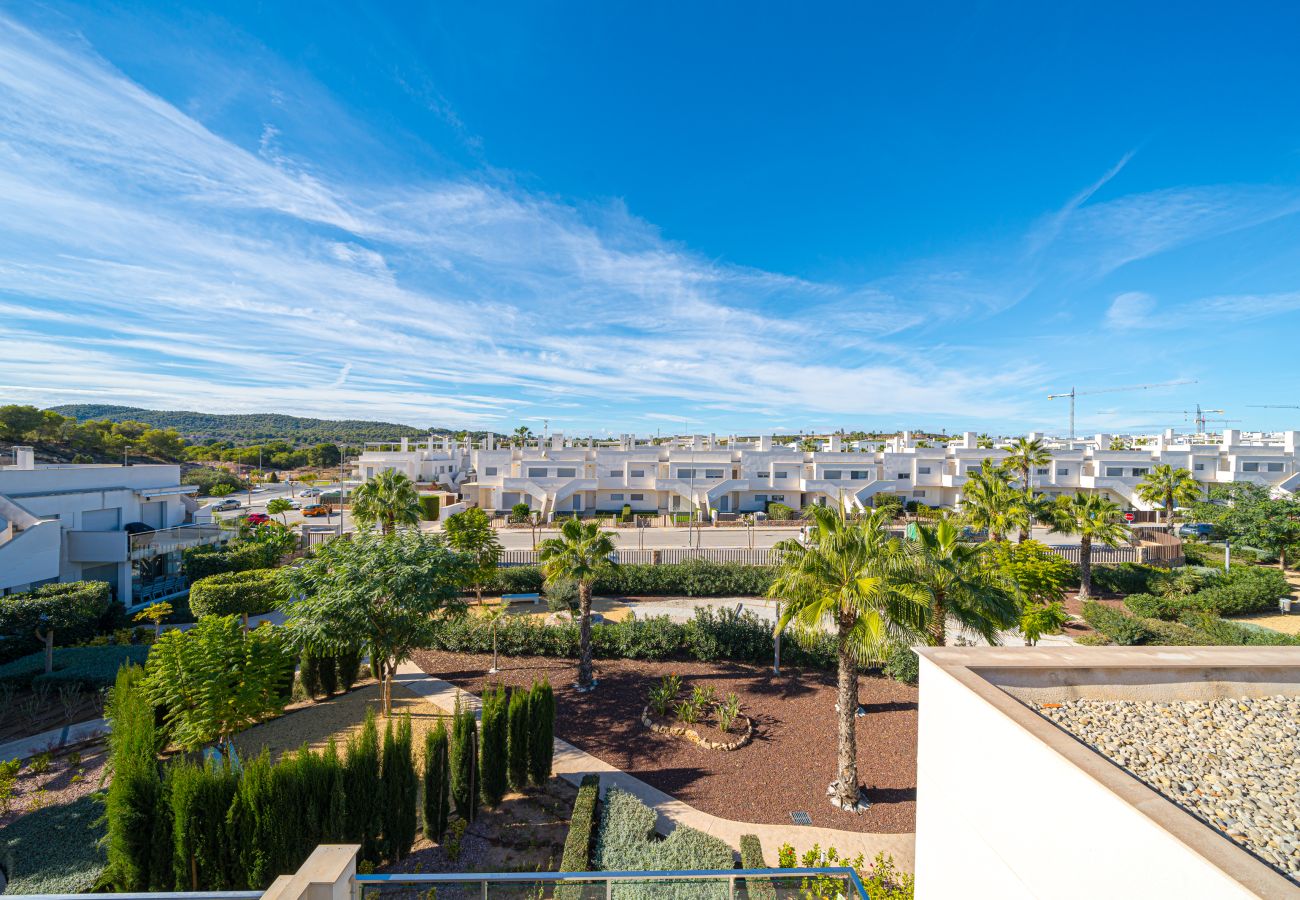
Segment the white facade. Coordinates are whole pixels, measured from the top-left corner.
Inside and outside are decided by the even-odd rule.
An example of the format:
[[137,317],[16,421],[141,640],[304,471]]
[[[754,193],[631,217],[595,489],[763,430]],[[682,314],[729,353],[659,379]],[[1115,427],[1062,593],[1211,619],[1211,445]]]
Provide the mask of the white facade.
[[[751,442],[698,435],[655,444],[626,435],[616,444],[576,444],[557,434],[524,447],[462,444],[432,438],[416,446],[405,442],[368,448],[356,463],[357,474],[366,479],[388,467],[404,471],[412,480],[436,483],[459,493],[469,504],[500,513],[521,502],[548,518],[558,514],[620,511],[626,505],[637,513],[694,513],[703,518],[764,510],[770,501],[798,509],[815,504],[860,509],[871,506],[876,495],[888,494],[932,506],[959,506],[965,481],[984,459],[1003,460],[1005,448],[980,448],[975,434],[969,432],[940,446],[926,446],[906,432],[881,444],[860,441],[847,448],[836,435],[819,441],[821,449],[811,452],[774,444],[769,436]],[[1136,494],[1137,486],[1156,464],[1185,467],[1204,485],[1247,480],[1286,494],[1300,487],[1300,432],[1249,436],[1229,429],[1217,442],[1175,439],[1171,432],[1146,438],[1136,449],[1110,450],[1111,434],[1073,442],[1046,441],[1053,460],[1030,473],[1033,491],[1049,495],[1099,490],[1125,508],[1150,509]]]
[[17,448],[15,465],[0,466],[0,594],[16,593],[50,582],[101,580],[110,583],[115,596],[130,608],[134,582],[179,573],[179,550],[186,546],[222,540],[207,514],[190,496],[198,489],[181,485],[179,465],[36,465],[30,448]]

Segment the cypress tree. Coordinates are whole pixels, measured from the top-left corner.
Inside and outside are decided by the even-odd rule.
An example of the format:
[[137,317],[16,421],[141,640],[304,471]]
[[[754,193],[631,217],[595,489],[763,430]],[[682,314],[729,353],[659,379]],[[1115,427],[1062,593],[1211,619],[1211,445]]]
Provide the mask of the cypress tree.
[[424,743],[424,767],[423,778],[424,790],[423,807],[424,833],[427,840],[439,843],[447,827],[450,801],[450,775],[448,753],[448,735],[445,722],[440,720],[434,729],[425,732]]
[[463,707],[457,697],[453,721],[453,730],[450,749],[450,793],[456,813],[468,823],[472,823],[477,816],[479,792],[479,778],[477,748],[477,729],[473,711]]
[[499,686],[485,690],[482,700],[482,732],[480,757],[481,787],[480,795],[484,804],[491,807],[499,804],[507,788],[507,769],[508,701],[504,688]]
[[341,843],[345,841],[347,823],[344,769],[335,740],[332,736],[328,742],[321,761],[328,775],[322,789],[328,792],[323,831],[324,839],[330,843]]
[[541,786],[551,775],[554,750],[554,729],[556,713],[556,703],[553,691],[548,681],[534,682],[530,692],[528,713],[530,734],[529,743],[529,777],[533,784]]
[[227,833],[231,848],[236,857],[242,877],[241,889],[263,890],[272,881],[273,861],[271,854],[277,826],[276,811],[271,804],[272,784],[272,765],[268,751],[264,750],[257,757],[245,763],[227,819]]
[[309,650],[303,650],[300,657],[300,668],[299,677],[305,691],[309,698],[313,698],[321,693],[321,659]]
[[508,707],[507,768],[509,784],[513,789],[522,791],[528,784],[530,724],[529,709],[529,692],[522,689],[511,689]]
[[143,669],[133,665],[119,669],[106,712],[111,725],[109,740],[110,765],[114,775],[106,800],[107,862],[105,881],[120,891],[147,891],[152,879],[154,829],[161,798],[162,785],[157,758],[159,739],[155,725],[154,709],[142,688]]
[[321,689],[326,696],[331,696],[338,692],[338,657],[330,656],[322,658],[318,666],[318,676]]
[[173,816],[173,869],[177,885],[186,890],[218,891],[230,889],[244,880],[237,872],[237,856],[231,852],[226,837],[226,824],[236,788],[237,778],[226,765],[197,765],[185,760],[171,766],[171,804]]
[[344,768],[347,841],[362,844],[361,858],[373,862],[379,862],[379,837],[382,827],[381,808],[379,742],[374,709],[369,709],[361,731],[348,741]]
[[408,854],[415,839],[418,823],[417,807],[419,786],[413,758],[411,721],[408,713],[398,719],[395,727],[391,716],[386,724],[381,774],[384,803],[383,849],[387,860],[400,860]]
[[168,770],[164,770],[156,800],[152,832],[148,890],[152,892],[166,892],[185,889],[176,884],[173,862],[173,818],[171,798],[171,781]]
[[338,683],[344,691],[350,690],[358,678],[361,664],[361,650],[349,650],[338,655],[336,659]]

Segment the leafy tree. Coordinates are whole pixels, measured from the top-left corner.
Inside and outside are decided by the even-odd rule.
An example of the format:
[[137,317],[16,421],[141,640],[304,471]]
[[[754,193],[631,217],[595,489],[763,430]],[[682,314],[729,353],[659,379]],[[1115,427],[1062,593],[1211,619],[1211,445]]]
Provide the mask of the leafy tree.
[[1126,524],[1122,523],[1120,507],[1097,493],[1080,493],[1069,496],[1061,496],[1056,498],[1051,527],[1053,532],[1077,534],[1080,539],[1080,599],[1087,600],[1091,595],[1092,572],[1091,559],[1093,544],[1099,542],[1113,548],[1128,539],[1130,532]]
[[927,631],[929,609],[924,598],[909,580],[909,561],[899,541],[887,535],[888,520],[877,511],[855,522],[827,509],[813,508],[813,531],[805,542],[789,540],[777,543],[778,568],[768,595],[784,601],[777,633],[793,623],[796,635],[807,644],[817,641],[829,626],[835,640],[837,663],[838,725],[838,774],[831,787],[834,804],[843,809],[857,809],[861,798],[857,772],[856,712],[858,708],[858,670],[861,663],[884,661],[896,644],[913,642]]
[[145,689],[154,703],[166,710],[166,719],[174,742],[189,750],[195,750],[216,740],[222,754],[228,756],[230,736],[266,716],[282,710],[286,700],[284,684],[293,664],[280,628],[265,625],[245,634],[237,616],[203,618],[189,631],[173,630],[163,633],[153,647],[146,667]]
[[1030,540],[1013,545],[1006,543],[995,545],[991,555],[991,564],[998,574],[1012,586],[1021,602],[1020,629],[1027,645],[1034,646],[1042,635],[1059,633],[1068,619],[1063,603],[1065,592],[1074,577],[1074,569],[1069,562],[1039,542]]
[[469,557],[474,562],[473,583],[477,602],[482,604],[482,589],[484,582],[494,579],[502,551],[502,545],[486,513],[477,506],[452,515],[444,522],[444,532],[451,548]]
[[1285,570],[1291,548],[1300,541],[1300,502],[1292,498],[1278,499],[1259,498],[1258,493],[1244,495],[1249,498],[1236,501],[1222,521],[1222,526],[1234,537],[1250,545],[1277,555],[1279,566]]
[[209,489],[208,493],[212,496],[217,497],[225,497],[234,491],[234,488],[228,484],[215,484]]
[[1123,451],[1129,449],[1128,443],[1126,441],[1123,437],[1118,435],[1112,437],[1109,443],[1108,449],[1114,451]]
[[355,521],[365,529],[378,525],[383,534],[390,535],[400,526],[417,526],[420,520],[421,510],[419,495],[413,482],[404,474],[394,469],[386,469],[357,488],[352,497],[352,514]]
[[1174,526],[1173,514],[1176,506],[1189,505],[1197,501],[1201,495],[1201,487],[1186,468],[1176,468],[1167,464],[1159,464],[1136,486],[1137,494],[1143,501],[1163,508],[1166,527],[1172,533]]
[[287,514],[293,507],[290,501],[285,498],[274,498],[267,503],[266,508],[267,514],[273,516],[280,515],[282,524],[287,527]]
[[330,443],[320,443],[308,449],[307,454],[308,463],[313,466],[323,468],[333,467],[339,465],[341,455],[337,445]]
[[470,562],[447,548],[440,537],[409,530],[386,536],[362,532],[349,541],[329,541],[301,565],[283,570],[290,600],[281,606],[288,615],[287,627],[296,645],[334,654],[368,646],[377,677],[383,682],[383,714],[391,711],[391,683],[396,667],[414,651],[432,642],[439,618],[465,611],[459,590],[469,581]]
[[579,638],[580,654],[578,681],[579,690],[590,690],[595,684],[593,677],[591,643],[591,606],[593,585],[598,577],[615,569],[616,565],[611,558],[616,549],[612,534],[601,530],[595,522],[585,523],[575,518],[564,521],[558,537],[546,539],[540,546],[539,559],[543,573],[548,580],[569,579],[578,584],[580,620]]
[[952,617],[965,629],[976,632],[990,644],[996,644],[998,633],[1014,625],[1019,616],[1019,606],[1012,592],[986,561],[990,544],[971,544],[960,541],[960,529],[949,520],[941,520],[932,526],[917,524],[915,540],[906,545],[913,555],[913,579],[924,593],[930,607],[927,643],[933,646],[945,646],[947,620]]
[[148,605],[133,617],[133,621],[149,621],[155,626],[155,638],[160,634],[162,622],[175,611],[171,603],[165,602],[159,602]]
[[11,441],[23,441],[29,433],[34,431],[42,425],[44,418],[41,410],[33,405],[11,405],[0,406],[0,438]]

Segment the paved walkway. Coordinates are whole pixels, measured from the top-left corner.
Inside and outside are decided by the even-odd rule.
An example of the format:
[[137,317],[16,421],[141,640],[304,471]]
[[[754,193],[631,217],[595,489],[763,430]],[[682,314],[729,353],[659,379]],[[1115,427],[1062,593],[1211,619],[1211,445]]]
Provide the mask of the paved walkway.
[[109,726],[105,719],[99,718],[55,729],[0,745],[0,761],[27,758],[48,751],[53,752],[63,747],[73,745],[108,734]]
[[[868,862],[880,851],[891,855],[898,866],[908,871],[914,870],[914,833],[884,834],[855,832],[826,828],[737,822],[702,812],[556,737],[555,742],[554,772],[576,785],[586,773],[600,774],[602,791],[613,784],[635,795],[657,812],[659,821],[658,830],[665,834],[679,823],[713,835],[738,849],[741,834],[755,834],[761,839],[766,864],[776,867],[778,846],[788,842],[801,854],[815,843],[824,848],[834,846],[842,856],[862,853]],[[408,662],[399,667],[395,680],[409,690],[445,710],[452,711],[458,697],[463,705],[480,711],[479,698],[449,683],[426,674],[413,663]]]

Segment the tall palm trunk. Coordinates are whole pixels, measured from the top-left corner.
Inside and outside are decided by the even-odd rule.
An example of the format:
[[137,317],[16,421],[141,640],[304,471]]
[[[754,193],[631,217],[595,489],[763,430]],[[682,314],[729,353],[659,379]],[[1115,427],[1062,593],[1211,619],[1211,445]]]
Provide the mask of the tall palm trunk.
[[1079,597],[1082,601],[1091,597],[1091,562],[1092,539],[1090,535],[1082,535],[1080,541],[1080,578],[1081,586]]
[[838,707],[837,738],[838,752],[838,779],[835,785],[833,798],[837,805],[845,809],[855,809],[860,797],[856,756],[856,712],[858,707],[857,664],[849,645],[852,623],[839,622],[837,687]]
[[1164,506],[1165,508],[1165,521],[1167,533],[1174,534],[1174,522],[1173,518],[1174,510],[1174,501],[1172,495],[1167,496]]
[[578,583],[580,611],[580,657],[578,677],[578,687],[583,688],[591,688],[593,681],[593,674],[591,644],[591,618],[592,586],[583,580]]
[[929,626],[929,641],[931,646],[937,646],[941,647],[946,645],[946,597],[943,591],[936,591],[934,595]]

